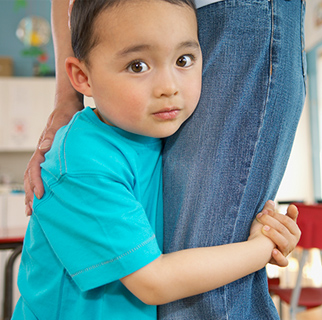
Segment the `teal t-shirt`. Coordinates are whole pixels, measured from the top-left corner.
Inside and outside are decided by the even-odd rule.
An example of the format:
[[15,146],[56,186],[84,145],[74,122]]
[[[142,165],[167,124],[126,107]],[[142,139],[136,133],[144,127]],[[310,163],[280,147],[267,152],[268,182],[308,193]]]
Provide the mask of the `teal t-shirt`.
[[13,319],[89,320],[110,319],[114,320],[129,319],[137,320],[156,319],[156,307],[144,304],[123,286],[119,279],[132,273],[153,261],[161,255],[163,224],[161,158],[161,141],[158,139],[136,135],[108,125],[99,120],[92,109],[88,107],[75,115],[71,122],[65,127],[58,131],[52,149],[48,153],[42,167],[42,177],[46,193],[41,200],[35,198],[33,215],[30,220],[25,239],[18,279],[18,284],[21,296],[15,309]]

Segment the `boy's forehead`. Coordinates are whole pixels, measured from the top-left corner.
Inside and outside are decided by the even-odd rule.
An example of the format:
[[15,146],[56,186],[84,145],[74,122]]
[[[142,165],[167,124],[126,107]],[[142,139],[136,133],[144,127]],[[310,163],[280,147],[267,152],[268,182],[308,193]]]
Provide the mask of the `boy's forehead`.
[[[117,4],[110,6],[106,7],[101,13],[109,13],[115,16],[122,17],[126,12],[130,13],[132,12],[134,16],[140,13],[147,16],[153,13],[157,14],[160,9],[167,12],[172,13],[178,12],[179,15],[181,11],[191,11],[192,15],[196,18],[196,13],[192,7],[182,1],[178,3],[174,3],[164,0],[123,0]],[[137,24],[138,23],[142,22],[137,20]]]
[[108,8],[99,14],[95,22],[95,26],[94,31],[100,40],[107,39],[111,42],[111,38],[116,39],[122,38],[131,40],[131,37],[139,38],[143,38],[156,35],[167,31],[174,32],[179,28],[182,32],[182,37],[192,34],[197,36],[197,21],[194,10],[189,6],[185,4],[180,5],[167,2],[163,0],[132,0],[130,1],[122,1],[119,5]]

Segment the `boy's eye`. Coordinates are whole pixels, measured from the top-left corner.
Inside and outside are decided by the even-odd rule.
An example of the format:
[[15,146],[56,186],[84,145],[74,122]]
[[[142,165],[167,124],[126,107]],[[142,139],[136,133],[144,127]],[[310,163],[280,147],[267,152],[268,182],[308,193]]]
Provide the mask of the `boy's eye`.
[[135,61],[131,63],[130,64],[127,68],[128,71],[134,73],[141,73],[147,71],[149,68],[147,64],[141,61]]
[[193,56],[189,55],[184,55],[182,56],[181,56],[177,59],[176,64],[177,66],[182,67],[188,67],[192,65],[193,64],[193,60],[194,60]]

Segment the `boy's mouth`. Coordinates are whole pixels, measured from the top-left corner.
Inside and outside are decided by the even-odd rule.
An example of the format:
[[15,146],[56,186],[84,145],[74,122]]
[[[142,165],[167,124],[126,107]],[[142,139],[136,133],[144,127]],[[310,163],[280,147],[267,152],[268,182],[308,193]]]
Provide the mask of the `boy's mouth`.
[[170,120],[175,119],[178,115],[180,111],[180,109],[176,107],[171,107],[169,108],[165,108],[155,113],[153,113],[154,116],[160,119],[165,120]]

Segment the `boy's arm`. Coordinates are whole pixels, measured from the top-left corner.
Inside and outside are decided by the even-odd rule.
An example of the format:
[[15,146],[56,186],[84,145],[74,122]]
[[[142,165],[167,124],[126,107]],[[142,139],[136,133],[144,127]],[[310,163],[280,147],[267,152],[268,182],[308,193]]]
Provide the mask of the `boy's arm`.
[[[274,208],[271,202],[267,202],[263,210],[264,214],[259,219],[267,220],[269,224],[265,227],[256,221],[253,222],[249,239],[244,242],[213,247],[189,249],[163,255],[148,265],[121,280],[124,285],[135,295],[144,302],[148,304],[162,304],[212,290],[259,270],[265,266],[271,258],[272,252],[276,244],[284,252],[288,248],[293,250],[299,238],[299,232],[293,219],[290,218],[285,221],[286,225],[281,226],[281,222],[277,219],[283,220],[279,215],[271,214]],[[276,254],[276,258],[280,265],[283,265],[285,257],[279,250],[275,250],[280,254]],[[265,231],[267,226],[270,226],[269,230]],[[295,244],[293,242],[294,239],[298,239]],[[262,233],[262,230],[267,236]]]
[[253,238],[245,242],[229,244],[220,246],[189,249],[168,254],[164,254],[154,261],[146,266],[121,280],[124,285],[135,295],[146,304],[159,305],[212,290],[243,277],[264,267],[270,259],[272,251],[275,245],[270,239],[266,237],[259,231]]
[[40,138],[36,149],[28,165],[24,175],[26,214],[30,216],[34,192],[37,198],[41,198],[44,190],[40,174],[40,165],[44,160],[44,155],[50,148],[57,130],[61,127],[67,124],[75,113],[83,108],[82,95],[76,92],[71,85],[65,69],[65,59],[69,56],[73,56],[73,52],[71,47],[70,32],[68,28],[68,12],[69,0],[52,0],[52,28],[55,53],[56,77],[56,92],[54,105],[55,107]]

